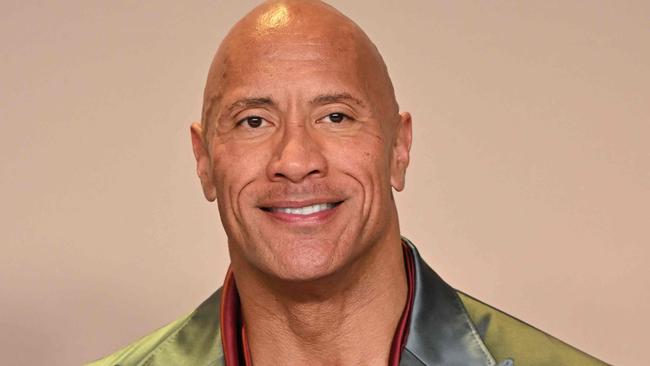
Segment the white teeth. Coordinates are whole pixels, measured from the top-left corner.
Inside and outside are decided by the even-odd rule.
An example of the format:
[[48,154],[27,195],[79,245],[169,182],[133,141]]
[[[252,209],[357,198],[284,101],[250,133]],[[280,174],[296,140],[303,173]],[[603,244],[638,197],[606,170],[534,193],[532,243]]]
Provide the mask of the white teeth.
[[271,208],[271,211],[297,215],[308,215],[329,209],[330,209],[336,206],[332,203],[325,203],[321,204],[317,204],[298,208]]

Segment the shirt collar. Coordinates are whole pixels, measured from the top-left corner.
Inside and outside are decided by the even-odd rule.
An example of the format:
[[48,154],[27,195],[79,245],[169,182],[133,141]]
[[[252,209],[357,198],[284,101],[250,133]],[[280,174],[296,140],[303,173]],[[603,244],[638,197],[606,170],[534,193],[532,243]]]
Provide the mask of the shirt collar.
[[410,250],[414,259],[415,287],[415,292],[408,339],[402,357],[401,366],[441,365],[494,366],[496,362],[484,343],[466,311],[456,291],[446,283],[423,261],[414,245],[407,238],[401,238]]
[[[414,245],[407,238],[403,238],[404,252],[408,286],[408,299],[392,342],[389,365],[394,365],[409,366],[460,365],[467,366],[494,366],[496,363],[469,317],[456,291],[446,283],[423,261]],[[221,311],[220,315],[221,335],[225,365],[231,366],[250,365],[250,361],[246,362],[246,351],[245,334],[242,329],[240,302],[233,273],[229,269],[221,294]]]

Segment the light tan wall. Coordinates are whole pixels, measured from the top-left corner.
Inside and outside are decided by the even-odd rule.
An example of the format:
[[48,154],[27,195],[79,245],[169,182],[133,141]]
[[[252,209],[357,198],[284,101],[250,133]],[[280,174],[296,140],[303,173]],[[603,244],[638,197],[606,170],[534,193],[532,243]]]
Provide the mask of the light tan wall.
[[[646,1],[337,1],[331,1],[365,28],[386,57],[403,109],[413,112],[415,139],[406,192],[398,195],[403,233],[418,243],[426,259],[445,279],[458,287],[616,365],[644,365],[650,313],[649,226],[650,208],[650,3]],[[0,353],[5,365],[75,365],[101,356],[191,310],[221,284],[228,260],[215,206],[204,202],[195,175],[189,140],[188,124],[199,118],[202,86],[212,53],[228,27],[250,7],[253,1],[4,1],[0,4],[0,244],[3,248],[0,269]]]

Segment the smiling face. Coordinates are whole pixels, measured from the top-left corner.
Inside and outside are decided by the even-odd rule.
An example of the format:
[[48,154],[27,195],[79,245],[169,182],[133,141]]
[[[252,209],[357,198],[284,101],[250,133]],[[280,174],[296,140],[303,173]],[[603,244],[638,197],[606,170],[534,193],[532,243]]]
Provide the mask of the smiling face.
[[377,249],[390,238],[400,237],[391,187],[402,190],[411,138],[410,115],[397,113],[391,86],[382,61],[374,47],[353,23],[327,6],[305,8],[270,4],[256,10],[235,26],[220,48],[213,63],[206,88],[203,125],[192,125],[193,145],[204,193],[209,200],[217,200],[222,222],[228,236],[233,265],[246,266],[284,280],[308,280],[324,277],[354,263],[356,259]]

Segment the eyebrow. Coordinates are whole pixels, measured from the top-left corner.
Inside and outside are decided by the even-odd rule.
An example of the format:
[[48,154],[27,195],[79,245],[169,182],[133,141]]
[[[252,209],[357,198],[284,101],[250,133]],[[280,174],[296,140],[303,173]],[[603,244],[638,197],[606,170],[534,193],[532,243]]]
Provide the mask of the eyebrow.
[[266,106],[275,106],[276,104],[271,98],[267,97],[254,97],[250,98],[244,98],[240,99],[229,105],[227,109],[230,114],[236,109],[241,109],[254,108]]
[[316,105],[322,105],[331,103],[342,102],[350,102],[357,105],[361,107],[365,107],[365,104],[359,99],[354,97],[348,93],[336,93],[332,94],[326,94],[320,95],[314,98],[309,104]]

